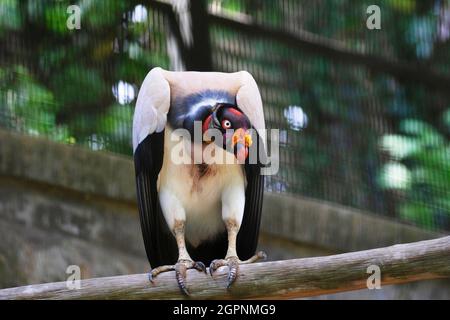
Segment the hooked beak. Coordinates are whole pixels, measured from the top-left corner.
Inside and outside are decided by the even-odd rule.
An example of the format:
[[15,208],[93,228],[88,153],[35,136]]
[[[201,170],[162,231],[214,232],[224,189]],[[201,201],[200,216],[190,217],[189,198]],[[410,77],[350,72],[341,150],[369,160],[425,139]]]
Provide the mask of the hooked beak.
[[252,144],[252,140],[251,136],[249,132],[241,128],[238,128],[234,133],[232,137],[232,145],[234,152],[235,156],[240,164],[244,163],[248,156],[248,150],[249,148]]

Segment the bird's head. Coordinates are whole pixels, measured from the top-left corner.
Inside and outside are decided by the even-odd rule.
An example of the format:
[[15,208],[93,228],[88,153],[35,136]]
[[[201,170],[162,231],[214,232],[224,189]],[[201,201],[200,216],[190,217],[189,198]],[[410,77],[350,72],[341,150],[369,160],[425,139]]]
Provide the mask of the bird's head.
[[[234,155],[240,163],[244,163],[248,156],[249,148],[252,144],[252,138],[249,130],[251,129],[251,124],[247,116],[238,108],[231,104],[225,104],[221,103],[216,105],[213,109],[213,112],[204,119],[202,128],[204,136],[207,130],[213,128],[217,129],[222,133],[223,141],[214,141],[219,145],[226,150],[233,150]],[[209,141],[207,137],[205,141]]]

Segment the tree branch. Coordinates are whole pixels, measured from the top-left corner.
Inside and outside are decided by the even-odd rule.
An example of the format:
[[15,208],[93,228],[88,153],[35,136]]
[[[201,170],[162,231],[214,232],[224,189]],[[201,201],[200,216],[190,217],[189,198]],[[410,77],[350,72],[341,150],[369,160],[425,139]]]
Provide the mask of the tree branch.
[[[381,286],[431,279],[450,277],[450,236],[442,238],[369,250],[329,256],[259,263],[251,265],[242,265],[239,278],[229,291],[225,290],[227,269],[221,268],[214,279],[195,270],[188,271],[187,276],[188,287],[191,293],[191,298],[202,299],[272,298],[298,298],[367,288],[366,283],[369,276],[366,269],[371,265],[378,265],[381,270]],[[173,271],[158,275],[154,284],[149,283],[147,275],[143,274],[87,279],[81,281],[81,289],[69,290],[65,282],[49,283],[0,290],[0,299],[180,299],[185,298],[178,289]]]

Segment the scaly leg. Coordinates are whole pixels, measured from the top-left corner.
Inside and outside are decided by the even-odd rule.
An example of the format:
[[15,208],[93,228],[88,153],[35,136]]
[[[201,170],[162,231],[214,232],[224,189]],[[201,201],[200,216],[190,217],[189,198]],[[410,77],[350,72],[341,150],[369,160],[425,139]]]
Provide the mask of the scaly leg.
[[152,282],[157,275],[163,272],[175,270],[176,278],[178,285],[180,289],[184,294],[189,295],[189,293],[186,287],[186,271],[189,269],[195,269],[201,272],[206,272],[206,266],[201,262],[194,262],[191,258],[187,251],[185,243],[185,234],[184,230],[185,222],[182,220],[175,220],[173,230],[176,240],[179,252],[179,257],[177,263],[174,265],[166,265],[157,267],[151,270],[149,274],[149,280]]
[[239,271],[239,265],[252,263],[262,259],[266,259],[267,255],[262,251],[260,251],[250,258],[248,260],[242,261],[238,258],[236,248],[236,240],[239,229],[237,222],[233,219],[225,219],[225,223],[228,235],[228,248],[227,253],[225,259],[217,259],[212,261],[209,267],[210,274],[213,276],[213,274],[219,267],[223,266],[227,266],[229,267],[227,288],[230,288],[237,278]]

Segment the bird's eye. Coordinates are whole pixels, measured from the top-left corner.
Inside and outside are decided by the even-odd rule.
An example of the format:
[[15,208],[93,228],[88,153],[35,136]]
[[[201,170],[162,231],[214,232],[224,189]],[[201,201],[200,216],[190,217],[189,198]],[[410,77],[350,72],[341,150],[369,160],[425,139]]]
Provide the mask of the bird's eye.
[[222,126],[224,129],[228,129],[231,128],[231,122],[228,120],[223,120],[222,122]]

